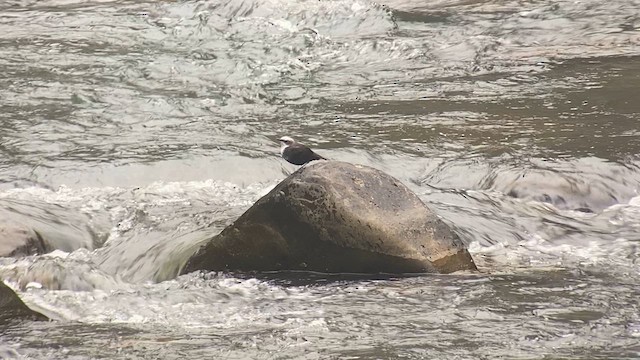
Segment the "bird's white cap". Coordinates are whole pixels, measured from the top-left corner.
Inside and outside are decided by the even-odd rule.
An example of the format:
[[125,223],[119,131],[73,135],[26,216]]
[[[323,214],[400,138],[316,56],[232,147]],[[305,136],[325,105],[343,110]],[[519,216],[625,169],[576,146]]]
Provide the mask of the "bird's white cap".
[[286,136],[284,136],[278,139],[280,142],[289,143],[294,143],[295,141],[292,137]]

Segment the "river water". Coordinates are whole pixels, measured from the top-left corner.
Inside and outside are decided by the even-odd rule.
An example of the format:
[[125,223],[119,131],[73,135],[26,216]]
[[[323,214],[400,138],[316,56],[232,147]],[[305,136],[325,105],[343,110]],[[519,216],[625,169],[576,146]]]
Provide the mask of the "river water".
[[[0,329],[0,357],[47,359],[489,359],[603,359],[640,358],[640,130],[640,3],[636,0],[603,1],[393,0],[381,3],[358,0],[213,0],[209,1],[9,0],[0,3],[0,215],[37,229],[63,250],[46,255],[0,261],[0,275],[31,305],[56,321],[3,324]],[[279,158],[277,137],[290,134],[325,157],[377,167],[406,183],[463,238],[481,271],[477,273],[407,276],[294,273],[196,273],[177,276],[177,270],[206,237],[217,233],[296,168]]]

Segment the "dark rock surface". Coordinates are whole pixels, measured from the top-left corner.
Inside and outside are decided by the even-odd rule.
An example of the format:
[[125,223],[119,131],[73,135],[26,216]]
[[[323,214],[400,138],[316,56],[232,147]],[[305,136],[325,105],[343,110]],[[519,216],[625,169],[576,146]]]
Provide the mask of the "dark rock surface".
[[447,273],[459,270],[476,270],[475,264],[464,245],[455,233],[421,202],[417,196],[397,180],[378,170],[368,167],[333,161],[318,161],[300,169],[284,180],[268,194],[259,200],[236,221],[206,243],[187,263],[181,273],[199,270],[219,271],[224,270],[257,271],[280,270],[306,270],[323,272],[384,273],[436,272]]
[[43,320],[47,320],[47,317],[27,307],[17,294],[0,279],[0,324],[4,323],[11,320],[18,319]]

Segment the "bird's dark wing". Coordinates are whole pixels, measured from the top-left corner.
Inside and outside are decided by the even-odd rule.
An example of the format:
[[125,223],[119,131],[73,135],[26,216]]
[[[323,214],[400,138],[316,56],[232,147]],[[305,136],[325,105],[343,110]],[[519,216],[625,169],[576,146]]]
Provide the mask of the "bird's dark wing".
[[305,146],[300,144],[294,144],[285,149],[283,153],[283,158],[289,162],[296,165],[303,165],[311,161],[316,160],[326,160],[325,158],[312,151],[312,150]]

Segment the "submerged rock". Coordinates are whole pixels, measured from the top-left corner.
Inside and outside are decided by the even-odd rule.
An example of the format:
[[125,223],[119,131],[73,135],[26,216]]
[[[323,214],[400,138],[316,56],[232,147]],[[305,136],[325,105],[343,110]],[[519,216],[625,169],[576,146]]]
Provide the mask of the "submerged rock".
[[81,248],[92,250],[102,244],[107,237],[103,234],[96,234],[89,225],[90,221],[95,221],[87,216],[72,209],[34,199],[18,199],[0,198],[0,257],[12,257],[47,253],[56,250],[71,252]]
[[231,225],[212,238],[189,259],[182,273],[200,270],[259,270],[304,270],[324,272],[387,273],[432,272],[448,273],[459,270],[476,270],[475,264],[459,237],[423,203],[415,194],[393,177],[373,168],[336,161],[319,161],[302,168],[284,180],[268,194],[259,200]]
[[23,226],[12,224],[0,223],[0,257],[13,257],[40,254],[50,251],[40,234],[33,230]]
[[1,280],[0,281],[0,324],[10,320],[17,319],[43,320],[47,320],[47,317],[31,309],[26,305],[24,303],[16,293]]
[[529,173],[519,176],[498,189],[512,197],[529,201],[536,201],[551,204],[559,209],[579,211],[589,213],[599,212],[604,209],[620,202],[616,195],[614,190],[603,184],[588,178],[575,178],[568,174],[556,173],[549,171],[542,171],[538,173]]

